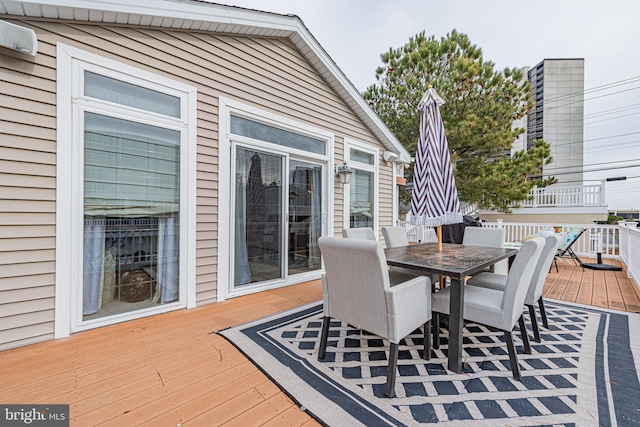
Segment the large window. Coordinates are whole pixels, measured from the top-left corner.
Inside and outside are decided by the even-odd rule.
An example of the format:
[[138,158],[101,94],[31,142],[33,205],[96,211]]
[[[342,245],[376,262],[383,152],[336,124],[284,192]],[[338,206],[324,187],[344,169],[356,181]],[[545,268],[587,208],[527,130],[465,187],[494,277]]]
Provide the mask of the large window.
[[353,170],[353,174],[349,185],[348,198],[348,220],[349,228],[353,228],[370,227],[376,230],[377,197],[377,149],[353,142],[347,142],[346,146],[347,154],[347,161]]
[[[192,244],[187,240],[195,224],[189,224],[189,214],[194,205],[189,194],[189,175],[194,173],[195,111],[195,89],[67,46],[59,46],[59,92],[68,86],[70,92],[58,94],[62,100],[59,115],[70,123],[70,144],[60,146],[58,172],[58,236],[77,236],[66,243],[59,237],[57,247],[64,252],[67,246],[71,256],[67,267],[58,255],[59,275],[56,298],[63,298],[65,286],[68,293],[71,331],[187,306],[187,277],[191,275],[187,257]],[[65,320],[62,314],[57,301],[56,322]],[[71,109],[67,111],[63,104],[71,102]],[[69,285],[64,285],[67,270]],[[58,133],[64,135],[64,127]]]
[[135,122],[90,112],[84,112],[84,218],[83,261],[83,319],[112,315],[177,300],[179,287],[180,151],[180,131]]

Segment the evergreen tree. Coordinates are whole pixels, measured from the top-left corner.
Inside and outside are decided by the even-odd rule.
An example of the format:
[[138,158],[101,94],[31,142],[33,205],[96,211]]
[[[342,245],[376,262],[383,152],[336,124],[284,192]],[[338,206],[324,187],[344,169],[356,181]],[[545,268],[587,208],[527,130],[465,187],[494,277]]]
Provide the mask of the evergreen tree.
[[[551,162],[549,144],[538,140],[531,149],[509,156],[512,143],[525,129],[511,127],[514,120],[522,118],[532,106],[529,83],[520,70],[511,67],[498,72],[494,63],[484,59],[481,49],[471,43],[468,36],[454,31],[437,41],[433,36],[427,38],[424,32],[418,34],[402,47],[381,54],[383,65],[376,70],[377,83],[367,88],[363,97],[410,152],[415,153],[418,139],[420,114],[417,107],[428,86],[432,85],[445,102],[441,107],[460,199],[479,207],[507,212],[524,200],[533,186],[542,187],[555,182],[554,178],[538,179],[542,165]],[[405,192],[402,202],[407,203],[411,195]],[[413,168],[407,172],[411,179]]]

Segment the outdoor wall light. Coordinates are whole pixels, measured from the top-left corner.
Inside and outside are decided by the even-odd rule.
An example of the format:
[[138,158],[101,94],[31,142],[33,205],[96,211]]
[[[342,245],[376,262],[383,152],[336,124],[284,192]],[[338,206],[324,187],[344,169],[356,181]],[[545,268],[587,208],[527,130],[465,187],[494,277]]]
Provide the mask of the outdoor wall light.
[[342,184],[349,184],[353,170],[347,165],[345,160],[344,165],[337,165],[336,168],[336,173],[339,177]]
[[38,48],[38,42],[35,32],[31,29],[10,23],[6,21],[0,20],[0,47],[11,49],[28,55],[35,56]]

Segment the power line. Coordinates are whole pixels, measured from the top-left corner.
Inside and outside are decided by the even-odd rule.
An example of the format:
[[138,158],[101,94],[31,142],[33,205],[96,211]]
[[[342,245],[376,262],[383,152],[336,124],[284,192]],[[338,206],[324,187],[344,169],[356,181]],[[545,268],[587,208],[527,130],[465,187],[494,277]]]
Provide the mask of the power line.
[[[598,141],[609,139],[618,138],[640,134],[640,130],[639,132],[634,132],[623,134],[616,135],[612,135],[601,137],[589,139],[584,139],[580,141],[573,141],[562,143],[558,143],[550,144],[554,147],[558,147],[582,144],[583,146],[585,142],[589,142]],[[624,141],[620,143],[634,143],[639,141],[637,139],[632,141]]]
[[545,102],[549,101],[553,102],[589,93],[596,92],[628,84],[633,83],[640,80],[640,76],[635,76],[629,78],[609,83],[591,88],[585,89],[583,91],[573,92],[569,94],[563,95],[558,96],[554,98],[548,98]]
[[[598,182],[605,181],[606,177],[601,178],[587,178],[580,180],[575,180],[563,181],[562,184],[573,183],[578,183],[583,184],[586,182]],[[616,181],[610,182],[605,185],[609,186],[610,185],[621,186],[625,185],[625,182],[632,179],[636,179],[640,178],[640,176],[626,176],[626,181]],[[634,191],[640,191],[640,187],[627,183],[633,187],[630,188]]]
[[[598,166],[608,164],[613,164],[626,163],[634,161],[640,161],[640,157],[635,159],[622,160],[616,161],[604,162],[596,163],[584,164],[579,167],[585,168],[583,167]],[[577,166],[556,166],[558,167],[548,168],[544,168],[545,171],[564,169],[573,168]],[[640,162],[639,164],[636,166],[640,166]]]
[[[635,168],[640,167],[640,164],[636,165],[620,166],[619,167],[613,168],[600,168],[588,170],[565,172],[553,173],[549,175],[551,176],[570,175],[578,173],[586,173],[604,171],[612,171],[631,168]],[[544,167],[543,169],[543,176],[544,174]]]
[[616,144],[615,146],[609,146],[589,147],[583,149],[583,153],[591,154],[610,151],[625,150],[632,147],[640,147],[640,140],[634,140]]
[[[549,177],[554,176],[552,177],[567,175],[571,175],[580,173],[585,174],[594,172],[611,171],[623,170],[624,169],[640,168],[640,163],[638,164],[628,165],[613,167],[607,167],[590,169],[586,170],[581,166],[573,166],[561,167],[554,169],[543,168],[542,175]],[[584,166],[599,166],[607,163],[603,163],[601,164],[590,164]],[[596,180],[594,179],[584,179],[581,181],[563,181],[566,182],[581,182],[585,180]],[[564,170],[559,170],[556,172],[552,171],[557,169],[566,169]],[[580,169],[571,169],[573,168],[582,168]]]
[[619,114],[606,118],[591,117],[587,119],[583,117],[579,118],[573,118],[558,120],[546,120],[544,123],[533,126],[522,127],[528,132],[536,132],[543,131],[545,127],[563,125],[567,125],[582,124],[584,128],[592,127],[594,123],[598,123],[617,120],[621,118],[628,117],[640,114],[640,112],[634,112],[636,113],[624,114]]
[[616,120],[621,118],[628,117],[640,114],[640,112],[636,112],[634,113],[633,113],[622,115],[617,116],[604,119],[595,120],[587,122],[585,120],[584,124],[585,126],[590,125],[594,123],[605,122],[605,121]]
[[611,114],[614,112],[618,112],[626,110],[640,108],[640,103],[635,103],[637,104],[626,105],[628,106],[619,107],[607,110],[603,110],[599,112],[592,113],[586,114],[584,116],[585,118],[593,116]]
[[[633,90],[640,89],[640,85],[632,88],[606,94],[589,98],[578,100],[564,104],[547,107],[546,111],[552,110],[558,108],[570,106],[574,104],[581,103],[588,101],[622,93],[629,92]],[[551,102],[549,101],[545,101],[546,103]]]

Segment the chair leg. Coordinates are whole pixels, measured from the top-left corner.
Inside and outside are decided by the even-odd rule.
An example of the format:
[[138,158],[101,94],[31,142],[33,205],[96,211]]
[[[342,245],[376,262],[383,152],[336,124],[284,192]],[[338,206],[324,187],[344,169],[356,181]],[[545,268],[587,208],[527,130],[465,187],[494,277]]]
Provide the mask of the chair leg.
[[555,265],[557,273],[558,271],[559,273],[557,261],[557,257],[555,257],[554,260]]
[[395,397],[395,385],[397,364],[399,349],[399,344],[390,343],[389,359],[387,371],[387,380],[385,394],[387,397],[391,398]]
[[430,360],[431,346],[431,337],[430,335],[431,321],[428,321],[424,324],[423,329],[424,329],[423,336],[423,358],[426,360]]
[[431,319],[432,324],[433,346],[434,349],[439,349],[440,347],[440,340],[439,336],[440,328],[439,330],[440,318],[440,314],[436,312],[433,312],[432,315],[432,321]]
[[318,357],[319,360],[324,359],[326,352],[330,322],[330,317],[324,315],[323,322],[321,332],[321,336]]
[[537,316],[533,305],[527,305],[532,325],[534,336],[534,340],[540,344],[541,340],[539,328],[537,320]]
[[511,366],[514,379],[521,382],[521,375],[519,367],[515,348],[513,340],[511,331],[504,331],[504,336],[507,346]]
[[569,248],[568,251],[572,259],[576,265],[581,267],[582,271],[584,271],[583,263],[571,248]]
[[527,354],[531,354],[532,351],[531,348],[528,336],[524,319],[524,315],[521,315],[518,321],[520,330],[525,352]]
[[547,329],[549,328],[548,321],[545,308],[544,305],[543,299],[541,296],[538,301],[538,303],[541,315],[543,326]]

